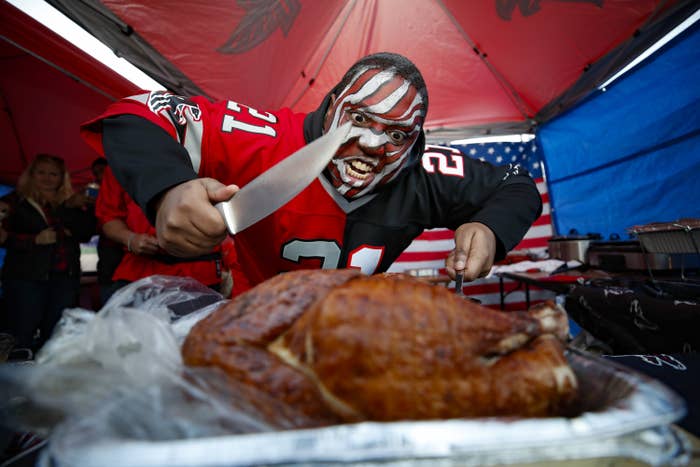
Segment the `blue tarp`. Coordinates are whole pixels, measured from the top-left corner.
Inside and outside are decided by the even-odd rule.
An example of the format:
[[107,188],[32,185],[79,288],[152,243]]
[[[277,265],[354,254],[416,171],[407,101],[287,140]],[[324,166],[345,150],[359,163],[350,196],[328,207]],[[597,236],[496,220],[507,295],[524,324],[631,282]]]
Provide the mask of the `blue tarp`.
[[601,233],[605,238],[614,233],[628,239],[627,228],[645,223],[673,221],[685,217],[700,217],[700,65],[700,27],[696,24],[638,68],[568,113],[544,125],[537,134],[543,151],[552,209],[552,218],[556,233],[566,235],[572,228],[581,233]]

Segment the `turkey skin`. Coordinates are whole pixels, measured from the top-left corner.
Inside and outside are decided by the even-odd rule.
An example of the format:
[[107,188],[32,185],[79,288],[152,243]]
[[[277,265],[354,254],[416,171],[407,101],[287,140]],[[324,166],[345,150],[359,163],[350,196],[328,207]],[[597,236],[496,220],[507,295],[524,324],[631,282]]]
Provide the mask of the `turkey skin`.
[[237,384],[243,383],[304,414],[301,426],[321,426],[344,422],[418,420],[497,416],[534,417],[562,415],[576,399],[577,380],[565,357],[562,342],[568,336],[568,321],[564,310],[549,301],[526,312],[504,312],[493,310],[456,296],[447,289],[401,274],[364,275],[354,270],[304,270],[280,274],[235,298],[195,325],[184,342],[182,352],[186,365],[218,367]]

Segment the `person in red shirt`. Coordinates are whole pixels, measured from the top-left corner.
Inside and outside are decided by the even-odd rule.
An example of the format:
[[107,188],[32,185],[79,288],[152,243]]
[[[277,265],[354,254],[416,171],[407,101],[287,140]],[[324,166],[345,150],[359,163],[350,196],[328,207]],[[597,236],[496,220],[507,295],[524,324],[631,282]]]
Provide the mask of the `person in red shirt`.
[[124,247],[125,254],[112,276],[114,282],[110,290],[103,294],[103,303],[120,288],[127,284],[152,275],[164,275],[190,277],[215,290],[220,291],[222,279],[222,261],[221,248],[217,248],[212,253],[192,258],[180,258],[169,255],[159,248],[154,227],[148,221],[140,208],[118,183],[108,166],[105,171],[96,203],[95,213],[103,234]]

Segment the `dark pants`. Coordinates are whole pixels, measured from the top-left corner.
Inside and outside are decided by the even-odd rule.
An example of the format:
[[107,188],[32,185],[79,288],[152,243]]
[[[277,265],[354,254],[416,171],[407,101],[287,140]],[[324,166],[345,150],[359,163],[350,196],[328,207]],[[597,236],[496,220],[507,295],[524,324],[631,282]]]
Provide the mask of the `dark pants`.
[[[16,347],[29,348],[36,352],[48,340],[64,309],[77,306],[77,301],[79,290],[79,282],[76,278],[57,277],[49,280],[19,280],[7,279],[3,281],[3,285],[9,330],[16,340]],[[39,330],[39,336],[36,341],[34,337],[37,330]]]

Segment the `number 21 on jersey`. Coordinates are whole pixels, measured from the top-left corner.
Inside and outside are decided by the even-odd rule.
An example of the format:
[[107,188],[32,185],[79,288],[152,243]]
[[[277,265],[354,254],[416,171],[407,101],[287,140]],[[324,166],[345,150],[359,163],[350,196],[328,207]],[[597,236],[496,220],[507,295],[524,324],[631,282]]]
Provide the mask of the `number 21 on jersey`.
[[[275,129],[266,123],[277,123],[276,116],[267,112],[260,112],[253,108],[231,101],[227,101],[227,110],[232,112],[224,115],[222,126],[222,131],[230,133],[237,130],[274,137],[277,135]],[[248,123],[236,118],[240,116],[244,112],[255,119],[259,120],[259,124],[255,123]]]

